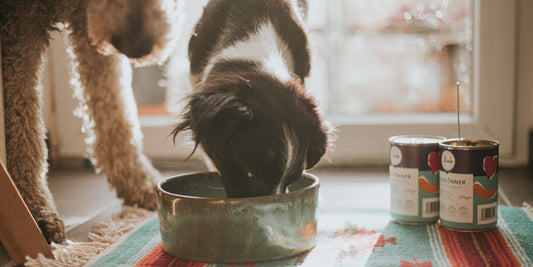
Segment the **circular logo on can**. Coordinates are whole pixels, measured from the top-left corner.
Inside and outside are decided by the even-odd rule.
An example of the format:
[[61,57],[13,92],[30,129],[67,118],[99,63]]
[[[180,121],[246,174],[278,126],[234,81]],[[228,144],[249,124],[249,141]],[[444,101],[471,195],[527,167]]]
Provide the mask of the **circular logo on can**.
[[391,164],[395,166],[399,164],[401,162],[402,158],[402,154],[400,149],[396,146],[392,146],[390,150],[390,160]]
[[453,154],[448,150],[444,150],[441,156],[441,164],[442,168],[446,171],[450,171],[454,168],[455,164],[455,158]]

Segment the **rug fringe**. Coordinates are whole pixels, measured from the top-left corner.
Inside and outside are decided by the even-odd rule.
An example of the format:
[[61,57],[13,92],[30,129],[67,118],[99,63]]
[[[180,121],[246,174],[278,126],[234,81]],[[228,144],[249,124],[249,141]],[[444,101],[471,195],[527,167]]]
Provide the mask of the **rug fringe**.
[[526,202],[524,202],[522,208],[531,220],[532,222],[533,220],[533,206],[530,204]]
[[135,229],[141,223],[152,216],[155,213],[141,208],[129,206],[124,206],[121,212],[118,216],[113,216],[111,220],[99,222],[93,228],[91,232],[88,236],[91,241],[87,242],[75,242],[67,240],[65,244],[60,244],[52,243],[51,245],[55,259],[49,259],[40,254],[35,258],[26,257],[25,266],[34,267],[48,266],[55,267],[64,267],[81,266],[113,244],[127,233]]

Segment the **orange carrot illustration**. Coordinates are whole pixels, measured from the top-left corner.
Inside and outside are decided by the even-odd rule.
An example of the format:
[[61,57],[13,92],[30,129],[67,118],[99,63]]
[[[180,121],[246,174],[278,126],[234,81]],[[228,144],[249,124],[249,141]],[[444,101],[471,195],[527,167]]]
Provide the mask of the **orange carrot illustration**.
[[490,190],[489,190],[482,186],[479,182],[475,182],[473,186],[473,189],[476,194],[477,195],[482,198],[485,199],[489,199],[493,198],[496,194],[498,189],[497,188]]
[[422,176],[418,178],[418,184],[420,188],[426,192],[431,193],[435,193],[439,191],[439,184],[432,184],[423,176]]

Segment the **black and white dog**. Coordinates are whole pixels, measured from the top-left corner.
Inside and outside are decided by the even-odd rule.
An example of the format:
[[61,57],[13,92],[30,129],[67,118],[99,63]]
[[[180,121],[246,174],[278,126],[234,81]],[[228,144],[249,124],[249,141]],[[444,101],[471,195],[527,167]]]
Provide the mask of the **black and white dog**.
[[194,92],[190,97],[181,122],[173,131],[174,136],[185,130],[192,130],[196,147],[201,146],[210,158],[221,175],[228,197],[247,197],[283,193],[287,185],[301,175],[304,169],[312,168],[327,151],[329,128],[318,112],[314,100],[306,94],[303,82],[310,72],[310,55],[307,36],[303,24],[307,7],[306,0],[211,0],[206,6],[189,43],[189,51],[191,78]]

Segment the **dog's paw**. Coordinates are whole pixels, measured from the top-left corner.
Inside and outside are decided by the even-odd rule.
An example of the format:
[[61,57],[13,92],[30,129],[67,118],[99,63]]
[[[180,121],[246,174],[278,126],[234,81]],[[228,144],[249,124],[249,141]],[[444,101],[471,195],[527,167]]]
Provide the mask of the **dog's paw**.
[[156,193],[157,181],[160,180],[160,173],[153,169],[149,168],[147,169],[150,171],[133,173],[127,176],[128,178],[127,183],[124,183],[119,186],[115,187],[118,197],[123,199],[126,205],[136,206],[147,209],[152,210],[156,210]]
[[56,243],[60,243],[64,241],[66,236],[65,233],[65,229],[63,221],[57,216],[54,212],[53,214],[42,214],[36,217],[35,219],[43,235],[48,243],[54,242]]
[[[125,205],[137,206],[143,208],[151,210],[155,210],[156,206],[156,200],[155,196],[157,183],[161,179],[161,175],[158,170],[155,169],[144,155],[140,155],[140,157],[135,157],[123,159],[125,162],[109,166],[110,168],[104,170],[106,173],[108,181],[115,190],[118,198],[123,199]],[[128,166],[136,166],[136,168],[131,168]]]
[[155,210],[156,208],[156,204],[155,187],[150,190],[140,190],[136,191],[133,195],[131,195],[124,197],[124,204],[134,206],[136,206],[150,210]]

